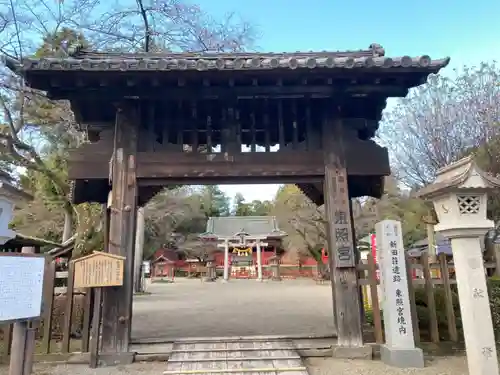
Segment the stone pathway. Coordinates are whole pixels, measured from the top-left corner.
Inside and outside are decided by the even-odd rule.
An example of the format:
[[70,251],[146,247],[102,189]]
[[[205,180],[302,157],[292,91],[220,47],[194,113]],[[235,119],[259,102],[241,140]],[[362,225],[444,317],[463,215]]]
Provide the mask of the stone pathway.
[[172,351],[163,375],[202,374],[215,374],[276,375],[308,375],[307,370],[291,341],[261,341],[241,340],[236,342],[174,343]]

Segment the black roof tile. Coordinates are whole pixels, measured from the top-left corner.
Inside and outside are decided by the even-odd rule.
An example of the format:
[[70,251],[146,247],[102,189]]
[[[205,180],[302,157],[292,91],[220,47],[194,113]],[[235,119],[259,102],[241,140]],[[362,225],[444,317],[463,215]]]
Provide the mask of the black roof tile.
[[392,58],[385,56],[385,51],[378,44],[372,44],[369,50],[325,52],[263,53],[127,53],[105,53],[81,50],[72,55],[62,58],[25,59],[21,62],[6,58],[7,65],[10,69],[20,71],[149,71],[196,70],[200,71],[219,70],[250,70],[289,69],[340,68],[344,69],[369,68],[422,68],[432,70],[438,70],[446,66],[449,62],[449,58],[433,60],[426,55],[416,57],[404,56]]

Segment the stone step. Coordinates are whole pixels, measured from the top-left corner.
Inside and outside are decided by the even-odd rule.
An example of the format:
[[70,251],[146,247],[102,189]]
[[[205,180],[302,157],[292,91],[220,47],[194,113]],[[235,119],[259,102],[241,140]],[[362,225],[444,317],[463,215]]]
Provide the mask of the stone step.
[[179,353],[217,353],[221,352],[225,353],[240,352],[256,352],[264,350],[267,351],[295,351],[296,348],[289,346],[282,346],[284,347],[272,348],[238,348],[234,347],[218,348],[197,348],[187,349],[189,348],[183,349],[172,349],[170,353],[174,354]]
[[201,342],[195,343],[175,342],[167,362],[167,367],[164,375],[234,374],[242,374],[249,375],[253,374],[294,375],[307,375],[307,371],[298,352],[293,347],[292,342],[272,340],[262,341],[248,341],[234,342]]
[[213,353],[222,352],[250,352],[262,350],[268,350],[272,351],[281,350],[296,350],[296,348],[289,346],[290,347],[274,348],[265,349],[245,348],[221,348],[209,349],[205,348],[185,349],[173,349],[169,352],[173,354],[176,353],[206,353],[215,352]]
[[252,356],[224,357],[196,358],[175,358],[175,356],[171,356],[168,361],[168,363],[175,363],[180,362],[178,363],[197,362],[195,363],[202,362],[217,362],[240,361],[257,361],[290,360],[299,360],[302,358],[297,355],[293,356],[278,356],[274,357]]
[[270,367],[256,368],[245,368],[223,369],[209,368],[205,369],[183,370],[168,370],[163,372],[163,375],[194,375],[217,374],[225,374],[238,375],[242,374],[247,375],[262,375],[263,373],[277,375],[279,374],[284,375],[308,375],[307,369],[303,366],[299,367],[274,367]]
[[208,369],[210,370],[176,371],[166,371],[162,373],[165,375],[197,375],[220,374],[243,375],[261,375],[265,374],[276,375],[308,375],[307,369],[303,368],[281,369],[272,368],[267,369],[239,369],[234,371],[220,370],[216,370]]

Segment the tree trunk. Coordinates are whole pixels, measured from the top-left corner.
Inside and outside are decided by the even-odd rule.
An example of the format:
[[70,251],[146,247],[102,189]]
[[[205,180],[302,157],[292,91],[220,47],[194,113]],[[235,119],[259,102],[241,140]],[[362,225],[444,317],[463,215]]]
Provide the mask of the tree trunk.
[[73,218],[72,214],[66,211],[65,214],[64,219],[64,225],[62,238],[62,242],[64,242],[68,240],[72,236],[73,224]]

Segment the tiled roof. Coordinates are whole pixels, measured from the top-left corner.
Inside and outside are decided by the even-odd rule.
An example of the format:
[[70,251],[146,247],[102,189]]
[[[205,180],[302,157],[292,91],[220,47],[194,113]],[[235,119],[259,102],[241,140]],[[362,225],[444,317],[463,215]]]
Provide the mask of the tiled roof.
[[467,188],[475,187],[476,188],[483,188],[486,186],[493,188],[500,188],[500,179],[499,179],[484,171],[478,167],[474,159],[474,155],[470,155],[459,160],[442,168],[437,171],[437,176],[434,182],[424,187],[417,192],[417,197],[431,198],[431,197],[441,193],[447,189],[458,188],[467,181],[468,181],[470,177],[476,174],[482,178],[484,184],[480,184],[473,186],[467,186]]
[[210,217],[207,223],[207,233],[210,233],[217,237],[233,237],[238,233],[242,232],[247,233],[249,238],[266,236],[271,237],[281,237],[285,235],[285,233],[279,230],[275,216],[244,216],[240,217],[236,216],[234,217]]
[[7,66],[13,70],[23,71],[32,70],[43,71],[47,70],[64,71],[148,71],[191,70],[203,71],[216,70],[248,70],[285,69],[341,68],[345,69],[368,68],[422,68],[432,70],[439,70],[448,64],[449,58],[434,60],[425,55],[416,57],[405,56],[397,57],[386,57],[383,48],[376,44],[372,44],[368,50],[353,51],[274,53],[164,53],[159,54],[145,53],[103,53],[88,51],[81,51],[64,58],[25,59],[20,62],[6,58]]

